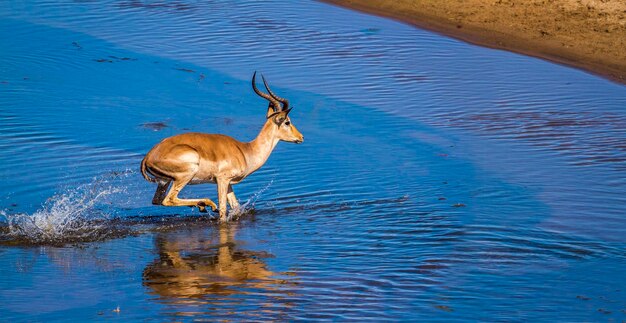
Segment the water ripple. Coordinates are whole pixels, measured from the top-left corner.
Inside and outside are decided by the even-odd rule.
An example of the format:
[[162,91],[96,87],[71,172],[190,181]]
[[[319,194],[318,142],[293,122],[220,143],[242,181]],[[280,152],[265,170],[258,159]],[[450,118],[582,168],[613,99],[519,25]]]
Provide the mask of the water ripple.
[[[624,223],[626,96],[624,88],[577,71],[517,55],[474,47],[400,24],[314,2],[244,1],[36,1],[0,4],[0,33],[5,42],[0,61],[0,177],[2,181],[0,239],[21,248],[0,246],[3,312],[8,320],[56,320],[71,314],[80,321],[104,318],[190,320],[371,320],[596,321],[617,315],[624,260]],[[290,116],[308,140],[302,145],[280,144],[266,165],[234,189],[247,206],[239,221],[223,227],[194,210],[151,206],[154,188],[135,171],[118,173],[117,169],[136,169],[143,154],[163,138],[184,131],[220,132],[251,140],[263,123],[266,104],[249,90],[249,76],[259,69],[270,79],[273,88],[296,106]],[[214,186],[186,187],[181,195],[215,197]],[[59,298],[57,290],[79,291],[85,300]],[[69,248],[49,245],[97,240]],[[101,177],[114,176],[114,183],[98,184]],[[611,315],[597,309],[611,308]]]

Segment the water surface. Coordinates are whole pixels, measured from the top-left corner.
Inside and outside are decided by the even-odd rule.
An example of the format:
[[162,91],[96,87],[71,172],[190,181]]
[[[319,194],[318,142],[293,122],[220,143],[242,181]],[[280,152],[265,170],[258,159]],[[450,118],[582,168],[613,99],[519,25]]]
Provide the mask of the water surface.
[[[47,0],[1,3],[0,116],[1,240],[0,309],[7,320],[113,319],[232,320],[368,320],[394,319],[519,321],[523,320],[570,321],[624,320],[626,313],[625,248],[626,172],[626,88],[583,72],[515,54],[475,47],[398,23],[315,2],[214,1],[209,3],[121,1],[56,2]],[[262,125],[266,103],[251,92],[249,80],[254,69],[264,72],[277,92],[293,103],[292,120],[307,138],[303,145],[280,144],[264,167],[234,189],[250,211],[230,226],[220,227],[194,209],[150,206],[153,187],[136,172],[143,154],[162,138],[186,131],[226,133],[242,140],[252,140]],[[183,195],[216,197],[214,186],[186,187]]]

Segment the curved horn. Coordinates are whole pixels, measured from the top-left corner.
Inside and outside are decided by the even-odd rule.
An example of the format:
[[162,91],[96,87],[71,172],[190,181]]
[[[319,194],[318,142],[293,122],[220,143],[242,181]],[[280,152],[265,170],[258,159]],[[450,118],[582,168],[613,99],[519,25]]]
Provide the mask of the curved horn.
[[289,101],[274,94],[269,87],[268,82],[267,84],[266,80],[262,74],[262,79],[265,87],[269,94],[275,99],[283,103],[282,111],[283,110],[287,110],[289,107]]
[[279,102],[271,96],[267,94],[262,92],[257,88],[255,83],[256,71],[255,71],[252,78],[252,85],[253,89],[257,95],[269,101],[272,105],[275,112],[277,112],[281,110],[281,106]]

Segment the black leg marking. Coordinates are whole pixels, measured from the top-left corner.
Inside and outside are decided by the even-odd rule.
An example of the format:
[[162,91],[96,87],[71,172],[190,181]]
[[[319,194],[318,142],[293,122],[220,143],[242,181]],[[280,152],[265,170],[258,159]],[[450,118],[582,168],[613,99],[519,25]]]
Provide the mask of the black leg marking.
[[152,200],[152,204],[155,205],[161,205],[166,195],[166,193],[171,183],[171,181],[166,181],[168,182],[158,182],[158,186]]

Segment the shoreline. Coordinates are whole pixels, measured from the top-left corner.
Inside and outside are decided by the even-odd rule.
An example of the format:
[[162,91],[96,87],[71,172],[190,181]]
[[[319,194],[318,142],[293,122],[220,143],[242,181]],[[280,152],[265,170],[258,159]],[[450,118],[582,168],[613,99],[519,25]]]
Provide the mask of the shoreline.
[[619,3],[619,0],[610,0],[600,3],[582,0],[561,0],[548,4],[538,0],[531,0],[522,4],[504,0],[471,0],[462,2],[450,0],[437,1],[433,0],[422,1],[418,4],[410,0],[385,1],[365,0],[320,0],[326,3],[400,21],[427,30],[476,45],[513,52],[542,59],[586,71],[620,84],[626,85],[626,3]]

